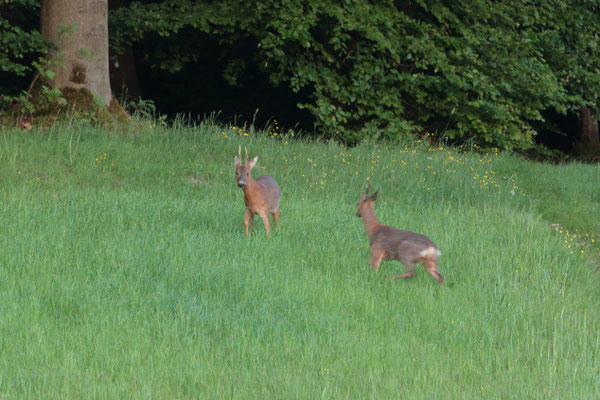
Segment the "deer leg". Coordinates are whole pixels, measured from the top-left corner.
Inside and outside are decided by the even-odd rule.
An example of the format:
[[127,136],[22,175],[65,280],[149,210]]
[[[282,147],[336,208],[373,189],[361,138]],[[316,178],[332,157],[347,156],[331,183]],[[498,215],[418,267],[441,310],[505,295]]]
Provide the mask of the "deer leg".
[[371,250],[370,264],[373,268],[375,273],[377,273],[381,262],[384,256],[384,252],[380,250],[372,249]]
[[268,215],[268,213],[263,211],[258,213],[261,218],[265,227],[267,239],[269,237],[270,229],[270,225]]
[[279,206],[273,213],[273,219],[274,227],[276,227],[278,226],[279,214]]
[[414,264],[410,263],[405,263],[406,270],[407,272],[403,274],[399,275],[397,275],[393,278],[399,279],[397,278],[405,279],[410,278],[415,276],[416,274],[414,267]]
[[246,212],[244,222],[245,231],[245,235],[248,236],[249,234],[249,227],[251,230],[253,223],[254,215],[250,209],[248,208],[246,208]]
[[436,261],[431,260],[427,260],[423,262],[423,264],[428,273],[437,280],[439,284],[443,284],[444,280],[444,278],[439,272],[438,266]]

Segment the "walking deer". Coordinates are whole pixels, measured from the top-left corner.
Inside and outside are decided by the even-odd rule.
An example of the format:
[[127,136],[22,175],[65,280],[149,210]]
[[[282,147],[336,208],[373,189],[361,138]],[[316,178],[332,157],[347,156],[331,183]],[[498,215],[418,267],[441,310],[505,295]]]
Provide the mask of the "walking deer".
[[430,275],[434,277],[441,285],[444,281],[443,276],[439,273],[437,260],[441,253],[432,241],[426,236],[416,233],[387,226],[381,224],[376,216],[373,203],[377,199],[378,191],[369,196],[369,185],[367,185],[365,193],[360,195],[357,208],[357,216],[362,218],[366,232],[370,239],[370,263],[376,273],[382,260],[398,260],[404,264],[407,272],[394,278],[410,278],[416,275],[414,263],[421,263]]
[[258,156],[248,162],[247,148],[245,161],[242,165],[241,157],[241,146],[239,146],[239,156],[234,156],[237,183],[239,187],[243,189],[246,208],[246,212],[244,221],[245,235],[248,236],[249,232],[253,225],[254,215],[258,214],[264,223],[267,239],[270,232],[269,213],[273,213],[273,218],[274,226],[277,227],[279,218],[279,205],[281,197],[281,191],[279,185],[273,177],[266,175],[260,177],[254,180],[251,174],[251,170],[256,164],[258,160]]

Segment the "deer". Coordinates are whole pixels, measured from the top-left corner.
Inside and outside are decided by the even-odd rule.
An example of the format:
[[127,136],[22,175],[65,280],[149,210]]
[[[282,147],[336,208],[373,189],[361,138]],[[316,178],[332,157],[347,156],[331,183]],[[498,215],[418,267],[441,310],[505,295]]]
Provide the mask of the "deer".
[[237,185],[243,189],[246,208],[244,223],[245,235],[249,236],[249,229],[252,229],[255,214],[258,214],[262,220],[266,231],[266,237],[268,238],[270,233],[269,214],[273,214],[273,222],[275,227],[278,227],[279,215],[279,205],[281,197],[281,191],[279,185],[273,177],[268,175],[261,176],[254,181],[250,171],[255,167],[258,160],[258,156],[254,157],[251,161],[248,161],[248,152],[245,148],[246,156],[244,163],[241,160],[241,146],[239,146],[238,156],[234,156]]
[[405,230],[400,230],[390,226],[382,225],[375,214],[374,203],[377,198],[379,190],[370,195],[368,193],[371,185],[367,184],[365,194],[361,191],[357,207],[357,217],[362,218],[366,232],[370,239],[370,263],[376,274],[382,260],[398,260],[406,266],[406,273],[393,277],[405,279],[416,276],[414,264],[419,263],[423,265],[428,273],[440,284],[444,283],[444,278],[439,272],[437,259],[442,254],[431,239],[424,235]]

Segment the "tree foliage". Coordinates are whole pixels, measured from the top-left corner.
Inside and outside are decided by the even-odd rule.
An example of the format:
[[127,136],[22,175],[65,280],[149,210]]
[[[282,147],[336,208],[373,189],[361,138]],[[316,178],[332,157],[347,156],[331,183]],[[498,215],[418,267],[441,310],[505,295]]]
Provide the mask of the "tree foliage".
[[559,84],[567,96],[565,106],[575,111],[582,107],[589,107],[599,112],[600,77],[600,4],[596,1],[581,0],[574,2],[560,2],[555,8],[545,7],[540,10],[546,12],[541,19],[543,23],[538,27],[540,47],[545,60],[558,80]]
[[38,57],[49,49],[49,45],[43,38],[38,29],[31,27],[27,20],[30,14],[34,14],[39,5],[39,1],[31,0],[0,0],[2,7],[0,15],[0,48],[4,49],[0,53],[0,71],[7,82],[0,84],[0,108],[6,107],[24,88],[18,86],[23,84],[22,78],[38,68],[43,61]]
[[[459,141],[472,140],[483,145],[524,149],[530,147],[547,111],[563,113],[585,107],[598,110],[600,46],[600,14],[597,0],[511,0],[500,2],[489,0],[459,0],[452,2],[437,0],[391,1],[352,0],[333,2],[324,0],[208,1],[175,0],[165,1],[126,1],[126,6],[112,11],[109,17],[111,45],[117,50],[153,34],[168,40],[168,45],[154,47],[152,57],[157,67],[176,73],[185,63],[201,61],[204,55],[200,43],[189,40],[189,31],[198,32],[219,43],[226,61],[222,74],[234,85],[251,63],[269,75],[272,84],[310,95],[297,106],[309,110],[315,117],[317,131],[351,142],[377,136],[393,139],[405,134],[427,132]],[[232,50],[241,43],[253,47],[239,58]]]
[[[198,3],[182,0],[147,4],[136,2],[114,14],[115,38],[134,41],[151,31],[165,36],[173,35],[188,25],[216,36],[225,46],[250,36],[257,44],[253,59],[269,74],[273,84],[289,86],[293,91],[310,90],[311,99],[297,106],[308,109],[315,115],[320,132],[338,133],[351,142],[373,134],[393,138],[410,132],[429,132],[455,139],[474,139],[484,144],[507,148],[527,148],[533,142],[535,122],[543,120],[542,112],[548,110],[563,112],[586,105],[597,109],[599,13],[595,2],[531,1],[520,0],[503,2],[487,0],[446,2],[421,0],[401,5],[397,2],[360,0],[340,2],[317,0],[302,2],[278,0],[255,2],[234,0]],[[174,70],[201,53],[183,51],[165,57],[160,67]],[[233,60],[224,72],[233,76],[248,60]]]

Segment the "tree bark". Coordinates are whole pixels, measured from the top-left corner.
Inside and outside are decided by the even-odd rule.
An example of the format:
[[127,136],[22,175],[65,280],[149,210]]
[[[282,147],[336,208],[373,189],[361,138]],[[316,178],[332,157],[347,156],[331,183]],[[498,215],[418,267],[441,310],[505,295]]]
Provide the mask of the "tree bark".
[[581,143],[583,155],[588,158],[600,158],[600,137],[599,133],[598,122],[588,107],[582,107],[580,110],[581,132]]
[[[55,78],[46,84],[53,88],[62,89],[66,88],[81,89],[86,89],[103,100],[104,105],[108,106],[113,99],[110,86],[108,40],[108,0],[41,0],[41,34],[56,45],[58,49],[51,55],[57,60],[64,64],[55,68]],[[71,35],[59,32],[63,26],[67,28],[76,24],[77,30]]]

